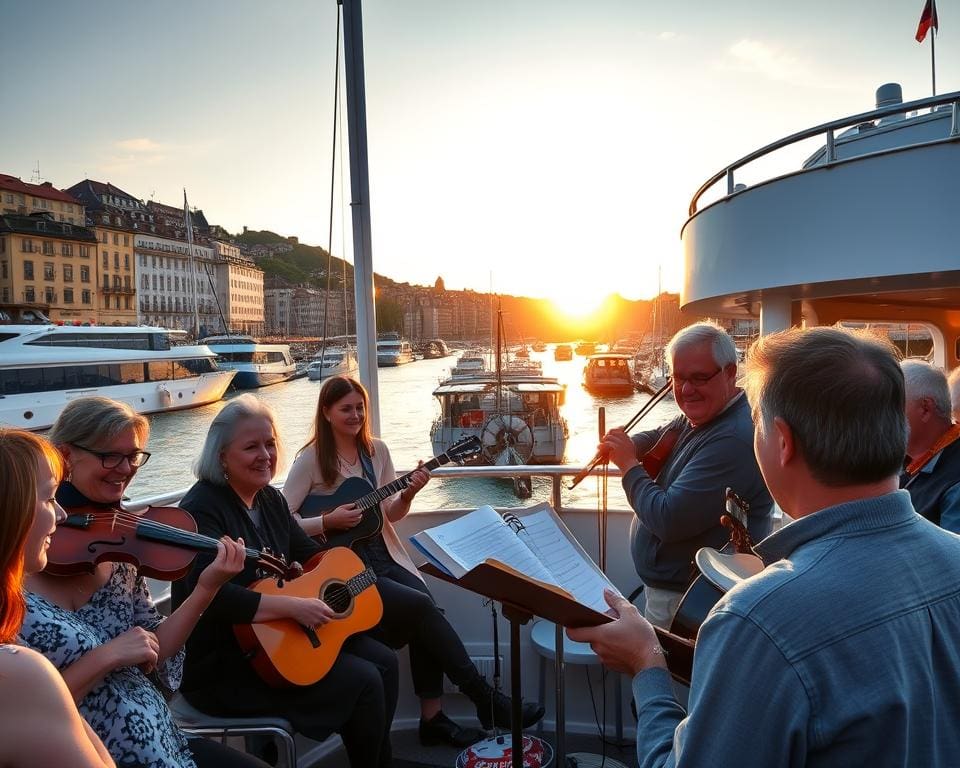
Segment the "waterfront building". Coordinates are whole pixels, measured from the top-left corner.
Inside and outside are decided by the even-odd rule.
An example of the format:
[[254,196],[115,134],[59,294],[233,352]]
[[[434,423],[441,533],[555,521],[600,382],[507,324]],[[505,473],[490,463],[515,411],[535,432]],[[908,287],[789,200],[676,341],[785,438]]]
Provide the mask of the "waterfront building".
[[86,209],[87,224],[93,228],[98,240],[98,252],[96,260],[96,279],[100,295],[98,305],[98,323],[104,325],[135,325],[138,319],[136,290],[137,280],[133,243],[135,231],[148,228],[154,223],[142,201],[110,183],[85,179],[67,189],[71,194],[83,203]]
[[347,334],[355,331],[353,323],[348,321],[354,313],[352,293],[334,290],[329,292],[309,287],[284,285],[280,279],[269,280],[264,291],[264,310],[266,330],[268,334],[286,337],[300,336],[307,337],[321,337],[324,332],[324,312],[326,308],[326,333],[327,337]]
[[50,214],[55,221],[81,226],[85,225],[85,213],[83,204],[70,194],[54,188],[50,182],[39,184],[25,183],[17,177],[0,173],[0,214],[28,215],[33,213]]
[[96,323],[96,286],[94,274],[97,240],[93,231],[87,227],[55,220],[52,212],[28,214],[0,214],[0,303],[8,307],[17,306],[37,309],[52,320],[73,323]]
[[234,244],[218,239],[210,240],[216,264],[217,282],[217,292],[221,300],[221,306],[228,330],[258,336],[264,334],[264,286],[263,271],[252,260],[241,255],[240,248]]

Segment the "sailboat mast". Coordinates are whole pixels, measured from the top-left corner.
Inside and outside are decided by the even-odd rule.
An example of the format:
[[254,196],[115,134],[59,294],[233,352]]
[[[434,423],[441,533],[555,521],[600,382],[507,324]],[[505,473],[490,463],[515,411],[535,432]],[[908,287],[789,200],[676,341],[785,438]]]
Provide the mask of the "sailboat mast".
[[197,278],[194,259],[194,247],[192,229],[192,222],[188,204],[186,191],[184,187],[184,212],[186,235],[188,247],[188,260],[191,290],[190,295],[192,300],[194,316],[194,327],[193,331],[195,340],[199,340],[200,332],[197,286],[196,284]]
[[380,434],[378,377],[377,373],[375,291],[373,278],[369,191],[362,24],[361,0],[340,0],[344,16],[344,66],[351,182],[350,186],[353,235],[357,349],[360,378],[368,392],[370,400],[370,425],[374,434]]

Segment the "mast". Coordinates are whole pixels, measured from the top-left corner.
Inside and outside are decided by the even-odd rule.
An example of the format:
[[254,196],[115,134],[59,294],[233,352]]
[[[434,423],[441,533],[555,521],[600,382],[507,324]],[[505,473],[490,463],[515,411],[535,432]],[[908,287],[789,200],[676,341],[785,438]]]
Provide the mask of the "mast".
[[187,200],[187,194],[184,187],[184,211],[185,225],[188,248],[188,260],[190,275],[190,294],[193,306],[194,320],[194,340],[199,341],[199,317],[197,288],[196,284],[197,278],[194,260],[194,248],[192,230],[192,223]]
[[344,17],[344,65],[350,165],[354,261],[357,349],[360,378],[368,392],[370,400],[370,425],[374,434],[380,433],[376,340],[375,289],[373,279],[368,168],[361,2],[357,0],[338,0],[342,5]]

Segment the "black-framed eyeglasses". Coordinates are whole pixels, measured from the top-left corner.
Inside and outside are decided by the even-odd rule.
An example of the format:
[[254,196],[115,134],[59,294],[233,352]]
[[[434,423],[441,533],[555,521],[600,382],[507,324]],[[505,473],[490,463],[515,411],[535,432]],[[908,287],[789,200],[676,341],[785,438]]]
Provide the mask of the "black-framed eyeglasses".
[[684,383],[688,383],[695,388],[699,388],[707,384],[723,370],[723,366],[719,366],[712,374],[705,374],[701,373],[693,374],[689,377],[683,377],[673,374],[672,378],[674,386],[681,389]]
[[98,457],[101,461],[103,468],[108,469],[113,469],[117,467],[126,459],[131,467],[138,468],[144,465],[150,457],[151,453],[145,451],[137,450],[127,454],[115,452],[99,452],[75,443],[71,443],[73,446],[93,455]]

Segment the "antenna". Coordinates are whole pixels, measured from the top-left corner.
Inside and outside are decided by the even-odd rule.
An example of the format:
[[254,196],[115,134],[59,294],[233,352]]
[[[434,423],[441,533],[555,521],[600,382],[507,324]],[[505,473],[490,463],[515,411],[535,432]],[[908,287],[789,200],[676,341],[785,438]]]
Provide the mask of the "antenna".
[[40,175],[40,170],[39,161],[38,159],[36,166],[33,170],[33,174],[31,178],[31,183],[36,184],[42,183],[42,178]]

